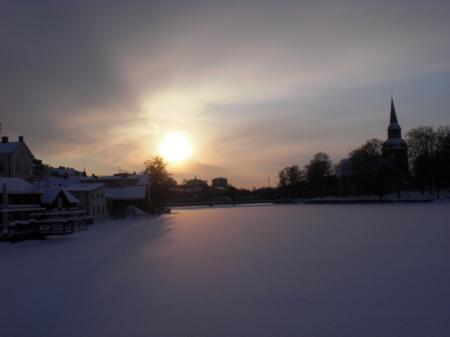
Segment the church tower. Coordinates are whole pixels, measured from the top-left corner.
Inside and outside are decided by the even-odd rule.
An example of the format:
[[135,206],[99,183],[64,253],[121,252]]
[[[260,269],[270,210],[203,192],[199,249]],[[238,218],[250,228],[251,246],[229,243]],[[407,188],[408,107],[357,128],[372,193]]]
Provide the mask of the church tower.
[[388,135],[388,139],[383,143],[383,156],[389,159],[396,168],[401,172],[407,175],[408,170],[408,166],[407,145],[402,136],[401,128],[398,122],[397,116],[394,104],[393,98],[391,96],[391,103],[390,120],[389,125],[387,131]]

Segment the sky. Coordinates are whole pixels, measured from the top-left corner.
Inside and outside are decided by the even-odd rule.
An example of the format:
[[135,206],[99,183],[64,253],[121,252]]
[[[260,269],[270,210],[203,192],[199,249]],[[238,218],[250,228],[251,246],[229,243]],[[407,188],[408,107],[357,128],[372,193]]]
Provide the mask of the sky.
[[275,185],[279,169],[294,164],[305,166],[316,152],[326,152],[336,162],[370,138],[385,139],[392,91],[403,132],[419,125],[450,125],[450,1],[282,1],[96,1],[38,1],[0,0],[0,120],[3,134],[13,139],[22,134],[36,157],[53,166],[64,165],[98,174],[142,170],[144,161],[158,154],[162,140],[168,132],[182,132],[190,139],[193,149],[192,157],[181,164],[168,166],[178,181],[195,176],[206,179],[225,175],[234,186],[249,187]]

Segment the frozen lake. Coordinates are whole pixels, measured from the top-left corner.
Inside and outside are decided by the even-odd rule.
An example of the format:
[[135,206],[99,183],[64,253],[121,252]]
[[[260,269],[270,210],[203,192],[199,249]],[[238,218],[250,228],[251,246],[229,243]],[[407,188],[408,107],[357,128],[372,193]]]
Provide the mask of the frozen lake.
[[86,336],[223,337],[258,337],[263,336],[354,337],[433,337],[450,336],[450,203],[432,204],[364,205],[312,205],[270,206],[179,210],[176,214],[153,220],[142,218],[97,224],[86,231],[71,236],[12,244],[0,242],[0,336],[47,336],[82,337]]

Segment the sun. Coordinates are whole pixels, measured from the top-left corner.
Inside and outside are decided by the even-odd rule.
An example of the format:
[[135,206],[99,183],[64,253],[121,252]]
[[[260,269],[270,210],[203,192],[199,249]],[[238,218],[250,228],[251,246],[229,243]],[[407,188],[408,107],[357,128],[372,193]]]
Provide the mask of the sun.
[[186,134],[179,132],[172,132],[165,135],[160,147],[160,153],[169,163],[176,164],[180,163],[186,160],[192,156],[192,146],[190,141]]

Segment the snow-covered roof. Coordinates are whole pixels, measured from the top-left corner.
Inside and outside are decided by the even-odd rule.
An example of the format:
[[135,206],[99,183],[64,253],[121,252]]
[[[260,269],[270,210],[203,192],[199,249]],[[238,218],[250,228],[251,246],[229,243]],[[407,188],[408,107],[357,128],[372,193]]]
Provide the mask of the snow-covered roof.
[[89,177],[82,179],[85,181],[90,181],[88,182],[97,181],[102,181],[107,180],[111,181],[124,180],[138,180],[137,175],[120,176],[116,176],[112,175],[113,176],[101,176]]
[[[82,175],[82,172],[77,170],[73,168],[67,167],[53,167],[50,169],[52,173],[53,174],[57,176],[72,175],[78,175],[78,176]],[[83,177],[84,179],[84,176]]]
[[123,183],[129,186],[149,186],[149,176],[144,174],[131,174],[126,176],[122,175],[118,175],[102,176],[82,178],[81,182],[90,182],[88,183],[96,182],[107,183],[105,184],[110,185],[114,186]]
[[146,186],[149,184],[149,176],[144,174],[137,175],[138,178],[137,185]]
[[81,181],[84,177],[82,176],[68,176],[67,178],[55,177],[49,177],[48,179],[50,187],[51,186],[68,186],[80,183]]
[[8,154],[13,152],[18,148],[21,143],[19,142],[10,142],[4,143],[0,142],[0,154]]
[[74,184],[67,186],[65,186],[65,189],[71,192],[84,192],[82,191],[88,192],[96,190],[103,187],[105,185],[101,183],[77,183],[79,184]]
[[107,196],[114,200],[136,200],[145,199],[146,195],[146,187],[144,186],[129,186],[127,187],[119,187],[105,188],[105,192]]
[[38,189],[43,192],[44,192],[48,189],[54,187],[64,187],[80,183],[80,182],[83,177],[81,176],[70,176],[66,178],[65,179],[61,177],[50,177],[42,179],[37,179],[33,181],[33,185]]
[[55,188],[51,188],[44,192],[44,193],[41,198],[41,202],[44,204],[52,204],[55,200],[58,195],[59,195],[61,191],[66,197],[70,203],[78,203],[80,202],[74,195],[62,188],[54,187]]
[[33,185],[27,182],[21,178],[15,177],[0,177],[0,192],[1,192],[3,188],[3,184],[6,184],[8,193],[38,193],[36,189],[33,186]]

